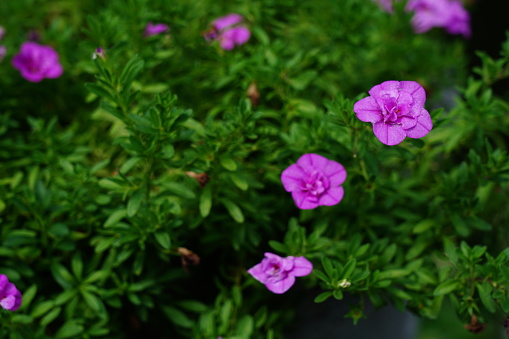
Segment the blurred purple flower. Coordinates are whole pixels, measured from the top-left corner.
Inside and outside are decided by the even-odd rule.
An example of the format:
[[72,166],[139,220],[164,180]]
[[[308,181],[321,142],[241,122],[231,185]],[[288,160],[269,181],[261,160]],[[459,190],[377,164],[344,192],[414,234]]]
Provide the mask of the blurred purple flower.
[[7,49],[6,46],[0,45],[0,62],[2,62],[4,58],[7,53]]
[[5,35],[5,31],[4,27],[0,26],[0,40],[1,40],[3,39]]
[[266,252],[265,257],[261,262],[250,269],[248,271],[255,279],[266,285],[269,290],[274,293],[279,294],[285,293],[295,282],[295,277],[299,277],[309,275],[312,271],[313,267],[312,263],[302,256],[300,257],[295,257],[291,256],[284,258],[272,253]]
[[92,60],[93,58],[94,60],[98,57],[104,60],[106,56],[106,50],[101,47],[97,47],[92,56]]
[[20,306],[22,302],[22,296],[18,289],[16,288],[14,284],[9,282],[7,276],[0,274],[0,304],[4,309],[12,311],[16,311]]
[[370,96],[360,100],[354,104],[354,111],[362,122],[372,122],[374,135],[383,143],[390,146],[398,144],[404,140],[407,136],[411,138],[419,138],[427,135],[433,126],[431,118],[428,112],[424,107],[426,96],[425,90],[417,82],[411,81],[386,81],[373,87],[369,92]]
[[36,30],[30,30],[27,34],[27,38],[29,41],[38,42],[39,42],[41,37],[38,31]]
[[20,71],[22,76],[27,80],[31,82],[40,82],[44,78],[57,78],[61,76],[63,72],[63,68],[59,62],[59,57],[57,52],[52,47],[39,44],[35,42],[25,42],[21,47],[20,53],[14,56],[12,63],[14,67]]
[[470,17],[468,12],[463,7],[460,1],[456,0],[409,0],[406,6],[406,11],[414,11],[415,13],[411,21],[416,33],[423,33],[434,27],[441,27],[451,34],[460,34],[467,38],[469,38],[471,34],[470,25]]
[[212,22],[212,29],[204,34],[206,41],[215,40],[219,41],[220,47],[225,50],[230,50],[239,45],[246,43],[249,39],[251,34],[248,28],[241,25],[243,18],[240,14],[232,13],[217,19]]
[[301,209],[312,209],[321,206],[330,206],[338,204],[342,199],[344,195],[344,190],[341,184],[345,181],[347,174],[343,166],[339,163],[317,154],[309,153],[303,155],[298,159],[296,164],[292,164],[282,172],[281,180],[286,191],[291,193],[297,207]]
[[150,21],[146,26],[144,34],[145,37],[147,37],[160,34],[166,32],[170,30],[170,28],[168,25],[160,23],[158,24],[154,24]]
[[[372,0],[377,3],[378,3],[379,6],[387,12],[389,13],[393,13],[393,0],[376,0]],[[399,0],[394,0],[395,1],[401,1]]]

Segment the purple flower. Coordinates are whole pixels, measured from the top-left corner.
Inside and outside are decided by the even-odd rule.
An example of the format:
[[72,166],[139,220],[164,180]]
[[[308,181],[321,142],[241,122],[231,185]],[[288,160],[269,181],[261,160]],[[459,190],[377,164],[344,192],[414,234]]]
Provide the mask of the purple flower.
[[13,66],[20,71],[22,76],[27,80],[31,82],[40,82],[44,78],[57,78],[61,76],[63,72],[63,69],[59,62],[59,57],[57,52],[52,47],[39,44],[35,42],[25,42],[22,46],[19,54],[15,55],[12,61]]
[[433,127],[431,118],[428,112],[424,107],[426,97],[425,90],[417,82],[411,81],[386,81],[373,87],[369,92],[370,96],[356,102],[354,106],[354,111],[362,122],[372,122],[374,135],[383,143],[390,146],[398,144],[404,140],[407,136],[411,138],[420,138],[428,134]]
[[106,54],[106,52],[104,48],[100,47],[97,47],[92,56],[93,61],[94,60],[98,58],[96,57],[99,57],[104,60],[105,60]]
[[144,34],[145,37],[147,37],[155,35],[169,31],[170,29],[168,25],[160,23],[158,24],[154,24],[151,22],[149,22],[146,26]]
[[313,268],[312,263],[302,256],[300,257],[295,257],[291,256],[284,258],[278,256],[278,255],[266,252],[265,257],[261,262],[250,269],[248,271],[253,277],[265,285],[272,292],[278,294],[285,293],[295,282],[295,277],[305,276],[311,273]]
[[310,153],[302,155],[298,160],[296,164],[292,164],[282,172],[281,180],[286,191],[291,193],[297,207],[301,209],[312,209],[321,206],[330,206],[338,204],[342,199],[344,194],[344,190],[341,184],[345,181],[347,173],[341,164],[317,154]]
[[22,298],[21,294],[14,284],[9,282],[7,276],[0,274],[0,304],[4,309],[12,311],[16,311],[20,306],[22,302]]
[[4,27],[0,26],[0,40],[1,40],[3,39],[5,35],[5,31]]
[[7,49],[6,46],[0,45],[0,62],[2,62],[4,58],[7,53]]
[[210,31],[206,32],[204,36],[207,41],[214,40],[219,41],[220,47],[225,50],[230,50],[239,45],[246,43],[250,37],[250,30],[241,25],[243,18],[240,14],[232,13],[217,19],[212,22],[212,28]]
[[[372,0],[375,2],[384,10],[389,13],[393,13],[393,0]],[[394,0],[397,1],[401,1],[399,0]]]
[[406,6],[406,11],[414,11],[415,13],[411,21],[416,33],[423,33],[434,27],[441,27],[451,34],[460,34],[467,38],[471,36],[470,23],[470,17],[468,11],[465,10],[460,2],[456,0],[410,0]]

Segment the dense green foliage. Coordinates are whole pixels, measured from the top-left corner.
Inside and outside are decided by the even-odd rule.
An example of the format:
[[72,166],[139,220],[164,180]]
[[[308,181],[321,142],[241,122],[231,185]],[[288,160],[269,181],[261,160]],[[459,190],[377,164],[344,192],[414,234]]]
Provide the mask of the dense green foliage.
[[[22,0],[0,2],[2,18],[8,55],[0,65],[0,270],[23,292],[23,304],[18,312],[1,311],[1,338],[86,338],[93,337],[122,338],[132,333],[200,338],[279,338],[292,326],[295,301],[306,296],[319,302],[348,293],[361,296],[361,304],[352,307],[349,316],[356,322],[362,318],[365,301],[378,306],[390,303],[427,318],[436,318],[446,297],[466,324],[474,314],[483,323],[494,313],[499,324],[509,311],[509,239],[505,229],[509,220],[508,198],[509,160],[507,153],[509,97],[494,96],[490,86],[509,75],[509,42],[505,43],[498,61],[480,53],[483,66],[469,73],[462,37],[448,36],[438,29],[421,35],[414,34],[401,4],[392,16],[369,1],[349,0],[275,0],[219,2],[203,0],[152,1]],[[434,129],[423,139],[407,139],[398,146],[386,147],[375,138],[370,124],[357,120],[352,107],[374,85],[386,80],[417,80],[426,90]],[[348,173],[343,201],[335,206],[300,212],[280,183],[281,172],[305,153],[318,153],[343,164]],[[245,272],[261,260],[265,251],[309,258],[315,270],[283,296],[274,295]],[[41,43],[55,47],[65,71],[61,78],[30,84],[9,63],[32,28],[40,34]],[[232,12],[243,14],[253,35],[247,44],[226,52],[202,38],[214,18]],[[143,30],[148,21],[168,23],[171,33],[143,38]],[[91,57],[98,45],[106,50],[105,59]]]

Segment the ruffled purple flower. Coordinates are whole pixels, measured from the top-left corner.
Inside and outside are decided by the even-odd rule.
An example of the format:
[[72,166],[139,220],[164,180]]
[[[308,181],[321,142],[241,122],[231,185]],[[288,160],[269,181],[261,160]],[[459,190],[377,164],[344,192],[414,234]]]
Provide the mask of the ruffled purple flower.
[[218,41],[222,49],[226,50],[230,50],[237,46],[244,44],[249,40],[251,33],[246,27],[242,26],[243,18],[240,14],[232,13],[217,19],[212,22],[212,29],[204,34],[204,36],[207,41],[214,40]]
[[470,21],[470,17],[468,11],[465,10],[461,2],[454,0],[410,0],[406,6],[406,10],[415,12],[415,13],[411,21],[416,33],[423,33],[434,27],[439,27],[444,28],[449,34],[460,34],[467,38],[471,36]]
[[154,24],[150,22],[146,25],[145,29],[144,36],[147,37],[160,34],[166,32],[168,32],[170,29],[168,25],[160,23],[156,24]]
[[291,193],[297,207],[301,209],[312,209],[321,206],[332,206],[338,204],[342,199],[344,195],[344,190],[341,184],[345,181],[347,174],[343,166],[337,162],[326,158],[317,154],[309,153],[303,155],[298,159],[296,164],[293,164],[283,171],[281,176],[281,180],[286,191]]
[[272,292],[278,294],[284,293],[290,289],[295,282],[295,277],[299,277],[309,275],[312,271],[313,267],[312,263],[302,256],[300,257],[295,257],[291,256],[284,258],[272,253],[266,252],[265,257],[261,262],[250,269],[248,271],[253,277],[265,285]]
[[0,304],[4,309],[12,311],[16,311],[20,306],[22,302],[22,296],[19,290],[15,286],[14,284],[9,282],[8,277],[0,273]]
[[360,100],[354,104],[354,112],[361,121],[372,123],[375,136],[383,143],[390,146],[400,144],[407,136],[411,138],[420,138],[428,134],[433,127],[431,118],[428,112],[424,107],[426,97],[425,90],[417,82],[411,81],[386,81],[373,87],[369,92],[370,96]]
[[57,52],[52,47],[39,44],[35,42],[25,42],[21,47],[20,53],[14,56],[12,63],[14,67],[20,71],[22,76],[27,80],[31,82],[39,82],[46,78],[57,78],[61,76],[63,72],[63,68],[59,62],[59,57]]

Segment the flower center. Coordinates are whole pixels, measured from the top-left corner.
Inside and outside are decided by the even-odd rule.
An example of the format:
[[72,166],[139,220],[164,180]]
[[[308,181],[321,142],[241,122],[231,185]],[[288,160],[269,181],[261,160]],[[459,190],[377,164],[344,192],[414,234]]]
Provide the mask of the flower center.
[[319,198],[319,196],[325,192],[329,187],[329,181],[327,177],[323,175],[320,171],[314,170],[301,182],[301,191],[308,193],[308,199],[315,201]]

